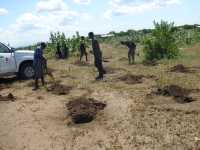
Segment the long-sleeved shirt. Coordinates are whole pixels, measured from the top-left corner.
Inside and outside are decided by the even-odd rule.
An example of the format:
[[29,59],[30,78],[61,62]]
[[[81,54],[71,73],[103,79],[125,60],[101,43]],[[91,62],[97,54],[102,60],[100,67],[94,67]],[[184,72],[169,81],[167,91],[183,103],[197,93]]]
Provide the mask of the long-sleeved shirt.
[[99,44],[97,40],[95,39],[93,40],[92,41],[92,46],[95,59],[102,60],[102,52],[101,52]]
[[85,53],[86,52],[86,48],[84,43],[81,43],[80,45],[80,49],[79,49],[81,53]]
[[127,46],[130,50],[135,50],[136,48],[136,46],[134,42],[133,42],[125,41],[127,42],[123,42],[122,44]]
[[39,64],[42,64],[43,58],[43,50],[41,48],[37,48],[35,51],[34,56],[33,65],[36,66]]

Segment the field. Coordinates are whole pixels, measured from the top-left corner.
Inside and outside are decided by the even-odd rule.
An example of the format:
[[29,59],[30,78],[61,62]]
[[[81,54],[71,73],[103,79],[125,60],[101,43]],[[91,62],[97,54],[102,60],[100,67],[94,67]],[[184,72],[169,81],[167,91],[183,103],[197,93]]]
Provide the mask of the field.
[[[141,150],[200,150],[200,54],[200,44],[181,49],[183,55],[179,59],[173,60],[163,60],[154,65],[150,64],[142,64],[141,55],[142,57],[141,48],[138,49],[139,55],[136,59],[136,64],[128,66],[127,49],[123,47],[112,47],[111,45],[101,44],[105,61],[104,65],[107,71],[106,78],[102,81],[95,81],[94,79],[97,73],[93,63],[93,58],[90,54],[90,63],[81,63],[77,61],[79,57],[71,57],[67,60],[56,60],[52,59],[48,61],[50,67],[52,71],[58,86],[62,85],[58,91],[50,91],[46,90],[55,82],[47,76],[48,87],[42,88],[36,92],[32,91],[32,81],[18,81],[15,79],[0,79],[0,95],[4,96],[12,93],[16,99],[14,102],[10,101],[0,101],[0,150],[132,150],[136,149]],[[70,100],[91,98],[107,104],[104,110],[99,111],[92,122],[85,124],[76,124],[72,122],[66,105]],[[166,91],[166,86],[173,87],[176,85],[182,87],[181,92],[174,92]],[[171,68],[179,64],[185,66],[187,71],[173,70]]]

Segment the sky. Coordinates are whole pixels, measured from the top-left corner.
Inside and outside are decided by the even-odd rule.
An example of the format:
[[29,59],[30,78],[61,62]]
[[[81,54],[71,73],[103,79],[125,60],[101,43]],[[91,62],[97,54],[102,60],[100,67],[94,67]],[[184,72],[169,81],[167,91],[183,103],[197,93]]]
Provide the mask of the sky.
[[12,47],[24,46],[43,41],[48,41],[50,32],[55,32],[60,31],[65,33],[68,38],[78,31],[82,35],[86,36],[88,32],[92,31],[96,34],[104,34],[113,31],[119,32],[120,31],[125,31],[129,29],[134,29],[153,28],[153,20],[158,21],[163,20],[173,22],[177,25],[190,24],[200,24],[200,0],[0,0],[0,42],[9,43]]

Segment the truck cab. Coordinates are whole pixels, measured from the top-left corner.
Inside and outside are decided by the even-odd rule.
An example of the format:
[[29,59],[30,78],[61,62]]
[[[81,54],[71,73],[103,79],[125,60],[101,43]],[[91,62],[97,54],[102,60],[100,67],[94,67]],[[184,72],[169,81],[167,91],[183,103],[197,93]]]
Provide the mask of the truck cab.
[[26,50],[16,50],[0,42],[0,77],[6,77],[12,75],[18,75],[20,78],[27,79],[33,78],[34,74],[33,62],[34,56],[34,51]]

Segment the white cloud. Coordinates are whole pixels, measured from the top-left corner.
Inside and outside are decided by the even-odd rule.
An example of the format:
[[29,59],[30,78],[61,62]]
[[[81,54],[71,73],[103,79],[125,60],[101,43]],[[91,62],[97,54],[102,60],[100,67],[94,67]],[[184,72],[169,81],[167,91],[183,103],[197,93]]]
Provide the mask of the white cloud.
[[121,15],[128,15],[135,14],[143,12],[160,8],[165,7],[169,5],[180,4],[180,0],[133,0],[111,0],[109,3],[111,7],[104,13],[104,17],[107,18],[111,18],[113,14],[114,15],[116,16]]
[[[67,4],[62,0],[41,0],[37,3],[36,8],[36,12],[29,12],[22,14],[16,19],[15,23],[12,24],[2,31],[0,29],[0,41],[7,43],[8,42],[15,46],[26,45],[31,44],[34,42],[42,41],[44,40],[48,40],[49,36],[49,33],[52,31],[56,32],[57,31],[61,31],[67,33],[68,37],[75,33],[79,28],[81,26],[81,22],[88,22],[91,18],[89,14],[85,13],[81,13],[71,10],[67,8]],[[54,6],[52,1],[56,1],[55,6],[56,7],[52,7]],[[59,4],[56,3],[62,3],[62,7],[61,8]],[[46,4],[50,7],[46,7],[45,5]]]
[[91,3],[91,0],[72,0],[76,3],[79,4],[83,4],[87,5]]
[[4,8],[0,8],[0,16],[3,16],[7,14],[8,12],[8,10]]
[[68,32],[68,35],[72,35],[72,32],[76,32],[75,27],[77,23],[78,19],[77,16],[72,16],[74,17],[69,16],[68,12],[60,12],[58,13],[38,14],[31,13],[27,13],[23,14],[17,19],[15,23],[11,25],[5,30],[1,32],[0,30],[0,41],[8,42],[15,46],[32,44],[34,42],[48,40],[50,31],[59,31]]
[[66,10],[68,8],[65,2],[63,1],[65,0],[41,0],[37,3],[36,10],[39,12],[53,11],[57,11]]

